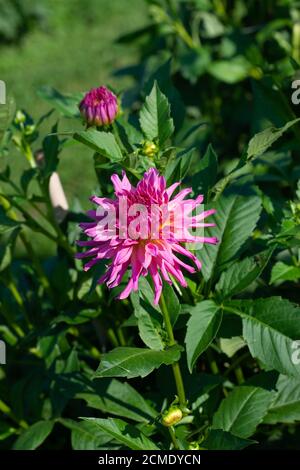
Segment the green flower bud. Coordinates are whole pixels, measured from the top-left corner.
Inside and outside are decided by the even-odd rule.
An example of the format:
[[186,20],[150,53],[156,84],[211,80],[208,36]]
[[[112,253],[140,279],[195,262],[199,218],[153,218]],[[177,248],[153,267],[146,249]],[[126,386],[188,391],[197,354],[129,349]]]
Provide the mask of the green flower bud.
[[167,410],[163,413],[162,420],[162,424],[167,427],[173,426],[174,425],[180,422],[183,416],[183,414],[180,408],[176,406],[173,405]]
[[24,123],[26,120],[26,116],[23,111],[19,110],[16,112],[15,119],[15,123],[18,124]]
[[198,442],[194,441],[189,443],[188,450],[200,450],[200,446]]
[[26,125],[24,131],[25,135],[32,135],[35,131],[35,125]]
[[146,156],[150,158],[154,157],[157,153],[158,149],[157,145],[155,143],[151,141],[145,141],[143,147],[143,154]]

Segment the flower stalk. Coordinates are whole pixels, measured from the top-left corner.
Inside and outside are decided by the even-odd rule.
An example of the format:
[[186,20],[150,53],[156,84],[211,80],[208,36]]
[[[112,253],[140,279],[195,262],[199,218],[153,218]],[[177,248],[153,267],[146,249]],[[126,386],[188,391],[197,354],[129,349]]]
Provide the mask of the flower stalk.
[[[171,365],[172,366],[178,397],[181,408],[186,408],[186,398],[184,386],[180,366],[178,362]],[[169,345],[171,346],[176,344],[174,336],[173,329],[170,318],[163,292],[160,297],[159,305],[164,319],[165,326],[169,339]]]

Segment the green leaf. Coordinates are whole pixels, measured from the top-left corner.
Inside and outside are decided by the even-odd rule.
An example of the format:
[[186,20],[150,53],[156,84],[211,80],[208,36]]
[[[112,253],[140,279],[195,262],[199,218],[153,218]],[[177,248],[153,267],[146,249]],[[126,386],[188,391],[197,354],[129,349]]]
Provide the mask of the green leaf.
[[91,421],[78,422],[70,419],[60,418],[59,422],[71,430],[71,434],[72,450],[96,450],[100,448],[105,444],[111,441],[113,438],[103,431],[97,425]]
[[0,206],[0,235],[2,235],[12,231],[19,227],[20,227],[21,223],[7,216],[6,212],[2,206]]
[[188,173],[190,166],[194,156],[195,149],[194,148],[180,152],[179,152],[177,156],[169,160],[165,170],[165,174],[164,175],[166,179],[168,184],[177,181],[182,181]]
[[23,432],[14,444],[13,449],[16,450],[33,450],[40,446],[45,440],[51,432],[54,425],[54,421],[38,421]]
[[168,310],[172,326],[174,327],[179,316],[181,307],[180,304],[179,300],[177,296],[174,291],[173,287],[166,283],[164,283],[163,289],[164,295],[164,299],[166,303],[167,309]]
[[243,449],[248,446],[255,443],[255,441],[240,438],[228,432],[217,429],[211,429],[207,438],[201,443],[201,447],[210,450],[239,450]]
[[234,356],[235,353],[241,349],[246,346],[246,344],[244,340],[239,336],[234,336],[230,338],[220,338],[220,350],[230,358]]
[[219,408],[213,418],[213,428],[229,432],[238,437],[246,439],[255,433],[257,427],[263,420],[274,397],[274,393],[260,388],[248,386],[238,386],[222,401]]
[[79,312],[65,313],[56,317],[53,321],[52,323],[54,324],[62,322],[65,322],[66,324],[73,325],[83,324],[84,323],[89,322],[93,319],[99,316],[99,311],[94,309],[81,309]]
[[187,325],[187,331],[185,339],[188,367],[191,372],[198,357],[206,350],[216,336],[222,320],[222,313],[218,306],[212,300],[208,300],[199,303],[190,309],[191,316]]
[[243,80],[248,77],[251,68],[251,64],[242,56],[238,56],[229,60],[223,60],[215,61],[210,64],[208,68],[209,73],[217,79],[226,83],[233,84]]
[[115,379],[102,379],[100,382],[99,380],[91,391],[77,393],[76,397],[86,401],[87,406],[101,411],[107,413],[124,417],[139,422],[148,422],[156,418],[157,413],[137,391],[127,383],[123,383]]
[[283,127],[279,128],[272,127],[268,128],[257,134],[250,140],[247,151],[247,159],[251,159],[260,156],[290,128],[299,122],[300,118],[298,118],[293,120],[286,123]]
[[275,297],[264,299],[260,299],[253,301],[231,301],[229,310],[241,316],[243,320],[243,337],[247,343],[252,356],[258,358],[267,367],[278,371],[291,377],[300,378],[300,366],[293,362],[294,344],[294,339],[297,340],[300,336],[300,308],[287,300]]
[[131,297],[134,308],[134,314],[137,319],[139,334],[142,340],[149,348],[157,350],[164,350],[164,343],[161,336],[162,328],[162,316],[160,311],[157,307],[153,305],[153,299],[154,295],[150,285],[145,278],[141,278],[139,282],[139,293],[132,292]]
[[39,89],[37,93],[42,98],[49,103],[49,104],[63,115],[67,117],[79,117],[80,115],[78,107],[79,103],[83,97],[85,93],[67,94],[63,94],[51,87],[46,86]]
[[77,132],[74,135],[74,139],[86,145],[98,153],[102,156],[108,159],[113,162],[117,162],[122,160],[123,158],[121,151],[112,133],[99,131],[91,128],[85,131]]
[[289,281],[297,281],[300,277],[300,267],[295,266],[286,264],[286,263],[279,261],[274,265],[272,269],[271,276],[270,284],[273,284],[280,281],[280,282]]
[[150,94],[145,100],[145,103],[140,112],[140,124],[146,138],[152,141],[156,139],[161,147],[172,134],[174,130],[174,126],[172,118],[170,116],[170,105],[165,95],[160,90],[156,81]]
[[269,409],[268,413],[264,419],[264,423],[268,424],[287,423],[293,423],[300,420],[300,384],[299,380],[294,379],[281,375],[278,380],[276,387],[277,391],[274,401]]
[[95,378],[108,377],[125,377],[129,378],[140,377],[144,377],[151,373],[156,368],[160,367],[162,364],[169,365],[179,360],[180,356],[181,346],[175,345],[163,351],[158,351],[150,349],[130,347],[118,347],[106,354],[103,354],[101,362],[94,376]]
[[238,294],[248,287],[253,282],[259,277],[266,266],[271,256],[273,250],[259,254],[254,258],[246,258],[233,264],[230,268],[222,273],[219,281],[216,286],[217,293],[224,299]]
[[261,208],[261,199],[257,196],[244,196],[236,194],[224,193],[213,206],[217,211],[211,218],[217,227],[207,228],[205,231],[205,236],[216,236],[220,242],[215,245],[204,244],[201,250],[198,251],[198,257],[202,263],[202,273],[206,282],[210,279],[216,269],[220,270],[227,262],[232,261],[237,252],[252,233],[260,216]]
[[108,418],[110,419],[90,418],[84,418],[87,422],[92,422],[99,427],[102,431],[110,436],[127,447],[133,450],[159,450],[155,443],[147,437],[140,431],[135,427],[122,420],[118,419]]
[[204,155],[199,162],[197,166],[197,173],[193,177],[192,182],[193,188],[196,192],[204,195],[204,201],[207,202],[208,193],[215,183],[217,175],[218,165],[218,158],[211,144],[209,144],[206,151]]

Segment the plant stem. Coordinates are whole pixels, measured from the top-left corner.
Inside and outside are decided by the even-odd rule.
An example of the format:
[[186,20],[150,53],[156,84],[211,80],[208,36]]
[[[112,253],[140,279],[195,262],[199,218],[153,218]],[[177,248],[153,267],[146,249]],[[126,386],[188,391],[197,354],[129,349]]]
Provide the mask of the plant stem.
[[175,432],[173,427],[169,427],[169,432],[172,442],[174,446],[174,448],[178,450],[179,449],[179,445],[177,440]]
[[[179,402],[182,407],[186,407],[186,398],[184,386],[181,372],[180,367],[178,362],[172,364],[172,367],[176,385]],[[163,293],[162,292],[159,303],[164,320],[165,325],[166,329],[169,339],[169,345],[171,346],[177,344],[174,337],[173,330],[168,310]]]

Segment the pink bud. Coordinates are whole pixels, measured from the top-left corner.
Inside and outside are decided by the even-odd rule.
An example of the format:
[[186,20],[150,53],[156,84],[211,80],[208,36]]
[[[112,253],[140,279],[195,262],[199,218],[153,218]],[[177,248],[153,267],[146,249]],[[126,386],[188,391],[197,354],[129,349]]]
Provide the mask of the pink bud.
[[89,126],[97,126],[99,127],[108,125],[112,123],[115,119],[118,112],[118,103],[117,98],[110,90],[103,86],[91,89],[84,97],[78,106],[83,117]]

